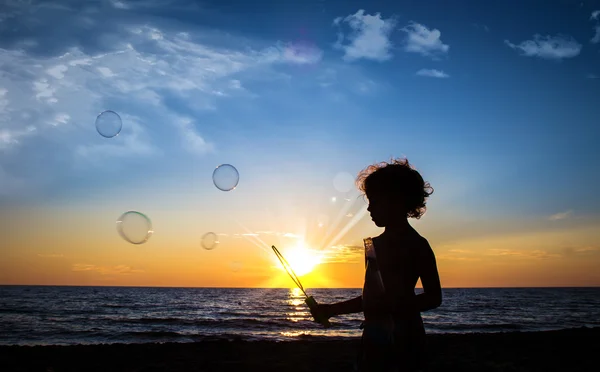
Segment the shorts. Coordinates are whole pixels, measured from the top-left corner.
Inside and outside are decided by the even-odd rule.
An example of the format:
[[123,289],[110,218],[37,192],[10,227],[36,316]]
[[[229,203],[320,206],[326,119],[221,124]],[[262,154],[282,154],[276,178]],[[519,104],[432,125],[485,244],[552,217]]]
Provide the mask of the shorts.
[[426,367],[425,350],[425,337],[424,329],[421,333],[418,327],[411,327],[411,332],[405,327],[401,327],[394,332],[390,332],[382,326],[375,324],[364,324],[360,326],[363,330],[360,349],[357,356],[356,366],[355,371],[362,372],[387,372],[424,371]]

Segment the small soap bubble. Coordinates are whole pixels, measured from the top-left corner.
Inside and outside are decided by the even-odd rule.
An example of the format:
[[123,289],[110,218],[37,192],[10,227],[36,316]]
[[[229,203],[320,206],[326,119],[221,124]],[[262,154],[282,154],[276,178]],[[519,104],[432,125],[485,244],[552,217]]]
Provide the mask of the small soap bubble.
[[218,243],[219,245],[218,237],[215,233],[211,232],[208,232],[202,236],[201,244],[203,248],[207,250],[211,250],[217,247]]
[[331,202],[335,203],[337,200],[337,198],[336,197],[332,197],[331,200]]
[[117,229],[121,237],[125,240],[133,244],[142,244],[148,241],[153,233],[152,226],[150,219],[142,213],[135,211],[128,211],[121,215],[116,222],[117,224]]
[[354,186],[354,179],[351,174],[350,174],[346,172],[340,172],[334,177],[333,182],[334,188],[338,191],[344,193],[351,191]]
[[117,136],[120,132],[122,128],[122,121],[120,116],[115,112],[110,110],[106,110],[98,115],[95,122],[96,128],[99,134],[106,138],[111,138]]
[[223,191],[230,191],[236,188],[238,184],[239,180],[239,174],[236,168],[229,164],[221,164],[214,170],[213,175],[213,182],[217,188]]

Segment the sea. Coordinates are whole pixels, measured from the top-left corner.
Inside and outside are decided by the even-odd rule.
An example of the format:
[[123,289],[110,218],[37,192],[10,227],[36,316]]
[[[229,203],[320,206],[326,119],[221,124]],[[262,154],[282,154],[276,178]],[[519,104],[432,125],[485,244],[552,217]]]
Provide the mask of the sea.
[[[302,339],[342,339],[359,337],[362,314],[353,314],[332,318],[332,327],[326,328],[312,321],[302,293],[297,289],[188,288],[101,287],[44,286],[0,286],[0,345],[55,345],[163,342],[192,342],[212,339],[288,341]],[[468,289],[443,289],[444,303],[437,309],[423,313],[427,333],[468,333],[553,330],[568,328],[600,326],[600,288],[502,288]],[[360,296],[361,289],[307,289],[308,293],[321,303],[330,303]]]

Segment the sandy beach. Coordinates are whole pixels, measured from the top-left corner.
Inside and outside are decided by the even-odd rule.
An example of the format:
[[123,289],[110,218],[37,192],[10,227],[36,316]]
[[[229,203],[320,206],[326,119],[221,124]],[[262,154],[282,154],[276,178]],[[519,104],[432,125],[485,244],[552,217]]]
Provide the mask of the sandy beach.
[[[301,341],[283,342],[211,341],[191,343],[86,345],[70,346],[0,346],[0,371],[156,371],[346,371],[351,371],[359,344],[358,340],[341,341]],[[431,371],[589,371],[596,370],[598,362],[596,354],[600,349],[600,328],[581,328],[559,331],[483,334],[428,335]]]

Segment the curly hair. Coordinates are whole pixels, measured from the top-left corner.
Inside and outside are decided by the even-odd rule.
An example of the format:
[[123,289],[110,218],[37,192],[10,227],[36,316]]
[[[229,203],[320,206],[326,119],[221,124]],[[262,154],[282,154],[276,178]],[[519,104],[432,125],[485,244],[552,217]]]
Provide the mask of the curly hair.
[[406,217],[418,219],[426,212],[426,198],[430,196],[434,191],[430,184],[424,180],[418,171],[409,163],[408,159],[404,158],[396,159],[392,158],[389,162],[381,162],[370,165],[361,171],[357,177],[356,182],[358,189],[367,196],[377,194],[382,194],[388,196],[392,196],[397,195],[403,197],[406,208]]

